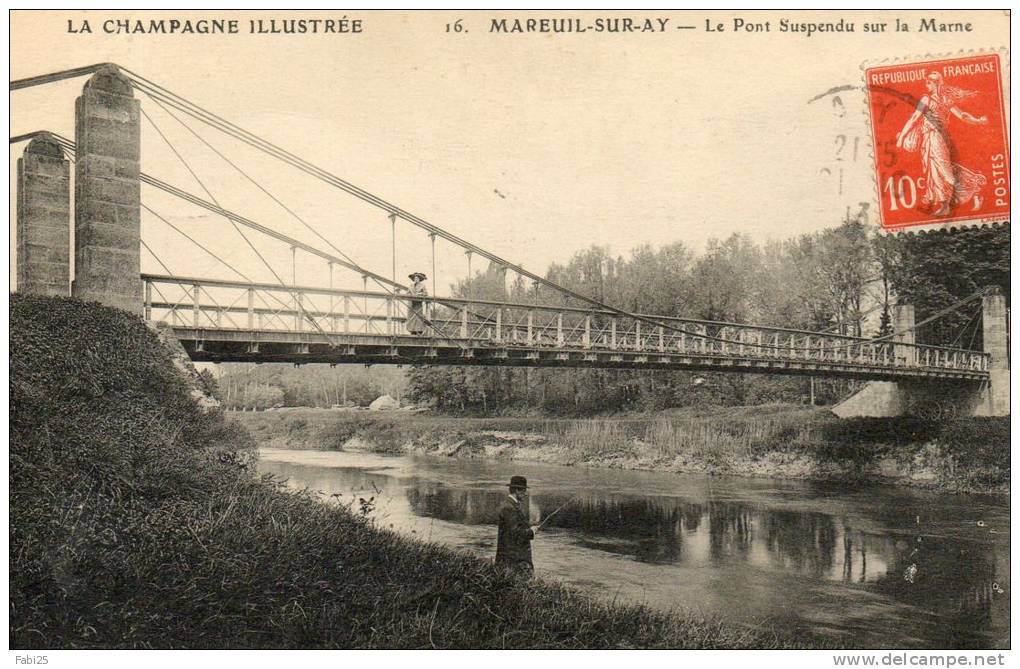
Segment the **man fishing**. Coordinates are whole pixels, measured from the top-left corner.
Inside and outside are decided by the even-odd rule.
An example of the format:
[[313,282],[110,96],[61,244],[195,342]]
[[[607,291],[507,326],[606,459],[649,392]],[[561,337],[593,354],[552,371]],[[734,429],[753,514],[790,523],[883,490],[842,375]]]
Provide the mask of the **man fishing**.
[[526,508],[523,505],[523,497],[527,490],[527,479],[522,476],[512,476],[509,485],[509,494],[499,511],[496,564],[501,566],[524,578],[531,578],[534,570],[532,559],[531,542],[534,537],[534,531],[530,526]]

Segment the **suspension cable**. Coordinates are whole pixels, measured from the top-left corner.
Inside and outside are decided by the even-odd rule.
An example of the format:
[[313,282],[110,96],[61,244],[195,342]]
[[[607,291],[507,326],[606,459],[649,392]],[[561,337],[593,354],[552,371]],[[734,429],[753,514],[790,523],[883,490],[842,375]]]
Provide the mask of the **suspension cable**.
[[158,263],[168,274],[173,275],[173,272],[169,268],[153,250],[143,239],[139,239],[141,244],[153,257]]
[[[217,207],[221,208],[218,201],[172,143],[144,110],[140,110],[143,115],[173,152],[203,190]],[[301,306],[301,297],[299,292],[295,290],[289,290],[294,300],[294,306],[304,317],[326,340],[331,347],[336,347],[333,339],[321,326],[318,322],[304,311]],[[287,289],[287,284],[238,226],[232,219],[227,218],[238,233],[282,286]]]
[[[215,205],[219,207],[219,202],[179,152],[173,144],[145,111],[141,109],[141,113],[182,164],[189,173]],[[233,220],[227,217],[228,221],[256,255],[282,286],[286,284],[272,266]]]
[[[250,284],[255,284],[256,282],[240,270],[230,263],[222,258],[207,247],[144,203],[141,203],[141,207],[204,252],[209,255],[215,260]],[[270,291],[268,295],[276,301],[282,308],[288,308],[291,306],[274,293]],[[257,294],[259,299],[267,309],[272,309],[260,290]],[[169,275],[173,278],[173,273],[167,270]]]
[[653,319],[630,313],[576,292],[531,272],[418,217],[269,142],[155,83],[125,68],[121,68],[136,87],[153,97],[158,97],[166,103],[216,129],[301,170],[310,175],[412,224],[488,259],[534,281],[548,286],[568,296],[595,307],[672,330],[677,328],[667,326]]
[[[975,326],[968,344],[968,349],[972,349],[974,341],[978,332],[981,328],[983,322],[983,305],[984,304],[980,305],[976,316],[980,314],[982,318],[977,319],[975,322]],[[1008,324],[1008,317],[1007,322]]]
[[[146,92],[147,96],[168,115],[176,121],[197,139],[283,209],[291,216],[325,243],[336,253],[352,264],[357,265],[355,261],[335,245],[259,182],[200,135],[188,124],[170,110],[156,98]],[[378,276],[369,276],[379,287],[388,292],[394,292],[392,286],[382,282]]]
[[[958,342],[962,340],[962,338],[970,327],[976,320],[983,310],[983,305],[979,305],[975,312],[967,321],[950,346],[955,347]],[[971,338],[971,345],[978,329],[975,326],[974,333]]]
[[[219,262],[249,283],[255,283],[252,279],[223,259],[144,203],[140,203],[140,207],[148,212]],[[58,141],[67,159],[73,164],[76,158],[69,152],[74,151],[74,144],[58,135],[53,135],[41,131],[40,133],[31,133],[32,137],[42,135],[49,135]],[[140,238],[140,243],[146,248],[166,271],[171,277],[173,273],[154,251]],[[285,308],[290,306],[274,293],[269,295]],[[259,298],[266,308],[271,308],[260,292]],[[65,145],[70,143],[70,148]]]
[[[371,273],[367,273],[348,255],[330,241],[287,205],[199,134],[188,124],[172,112],[162,103],[148,91],[143,91],[149,98],[153,102],[188,131],[203,144],[282,208],[290,215],[324,242],[334,251],[350,263],[349,267],[353,267],[363,275],[372,279],[381,289],[392,295],[396,295],[397,290],[407,290],[404,286],[395,280],[385,281],[384,277]],[[430,235],[432,239],[433,255],[433,276],[435,276],[434,247],[435,235]],[[427,324],[435,328],[435,324],[422,314],[421,319]],[[471,312],[473,316],[488,321],[492,318]],[[151,117],[148,122],[152,123]]]
[[209,249],[158,213],[144,203],[141,203],[141,207],[162,222],[181,235],[207,254],[246,281],[253,283],[252,279]]
[[98,70],[106,66],[113,65],[110,63],[100,63],[92,65],[31,77],[15,80],[10,82],[9,89],[11,92],[22,89],[56,82],[68,79],[92,74]]

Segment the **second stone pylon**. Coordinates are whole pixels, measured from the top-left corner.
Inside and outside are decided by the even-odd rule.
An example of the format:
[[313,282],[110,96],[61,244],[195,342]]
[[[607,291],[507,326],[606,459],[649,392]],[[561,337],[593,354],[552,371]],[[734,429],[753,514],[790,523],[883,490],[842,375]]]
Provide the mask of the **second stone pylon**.
[[71,293],[79,299],[93,301],[141,315],[144,308],[140,275],[140,107],[129,79],[114,66],[104,66],[89,79],[76,103],[75,228],[75,273]]

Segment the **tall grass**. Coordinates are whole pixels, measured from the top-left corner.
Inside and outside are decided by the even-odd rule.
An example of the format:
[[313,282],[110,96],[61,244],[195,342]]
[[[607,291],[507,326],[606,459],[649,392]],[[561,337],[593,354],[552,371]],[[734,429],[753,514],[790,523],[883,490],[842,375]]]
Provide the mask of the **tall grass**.
[[713,458],[734,455],[751,457],[769,450],[807,447],[824,439],[824,429],[829,421],[824,410],[786,407],[783,411],[752,410],[742,413],[728,409],[723,416],[595,418],[576,419],[520,418],[478,418],[342,412],[304,411],[235,414],[260,441],[301,448],[341,449],[346,441],[356,436],[379,445],[382,451],[397,451],[404,445],[415,445],[424,442],[439,443],[487,433],[496,436],[518,433],[543,436],[549,443],[575,453],[579,460],[621,457],[635,454],[638,444],[650,445],[660,457],[670,458],[682,455]]
[[867,479],[869,466],[882,458],[894,458],[905,474],[914,466],[936,470],[935,486],[948,490],[999,491],[1009,485],[1009,419],[970,418],[933,422],[910,417],[839,419],[826,409],[791,405],[765,405],[749,407],[698,407],[655,414],[580,419],[529,417],[458,417],[419,414],[304,411],[234,414],[264,445],[342,450],[350,438],[357,436],[360,444],[382,452],[428,451],[460,442],[500,445],[514,444],[521,434],[532,437],[527,446],[548,450],[542,459],[567,464],[609,464],[615,466],[689,467],[748,471],[757,475],[768,474],[772,455],[801,457],[797,475],[841,476],[851,471],[858,479]]
[[699,419],[686,421],[657,420],[646,429],[645,441],[654,446],[660,456],[665,458],[685,455],[705,459],[711,459],[732,456],[752,458],[771,451],[804,448],[820,440],[822,421],[815,418],[815,412],[799,411],[784,415],[769,417],[751,417],[738,420]]

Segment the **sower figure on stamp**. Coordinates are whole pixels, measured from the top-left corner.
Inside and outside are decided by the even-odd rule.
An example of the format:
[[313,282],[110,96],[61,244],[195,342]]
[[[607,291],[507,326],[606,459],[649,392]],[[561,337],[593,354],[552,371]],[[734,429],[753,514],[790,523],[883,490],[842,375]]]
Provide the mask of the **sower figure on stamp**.
[[509,494],[500,509],[497,541],[496,564],[502,566],[523,577],[531,577],[534,569],[532,559],[531,542],[534,537],[534,532],[530,526],[526,510],[523,505],[523,496],[527,490],[527,479],[522,476],[511,476]]
[[940,73],[934,71],[926,77],[925,83],[928,94],[922,97],[915,110],[896,137],[896,146],[912,153],[920,148],[922,169],[925,182],[922,204],[936,216],[946,216],[956,207],[972,200],[987,182],[987,176],[955,163],[948,131],[950,113],[967,124],[984,125],[988,123],[987,115],[978,117],[959,109],[958,102],[977,93],[947,85]]
[[423,297],[428,295],[424,282],[427,278],[425,274],[420,272],[416,272],[409,275],[409,279],[413,281],[410,291],[412,297],[409,307],[406,322],[406,327],[409,334],[416,335],[424,334],[425,330],[424,301],[420,299],[413,299],[416,297]]

